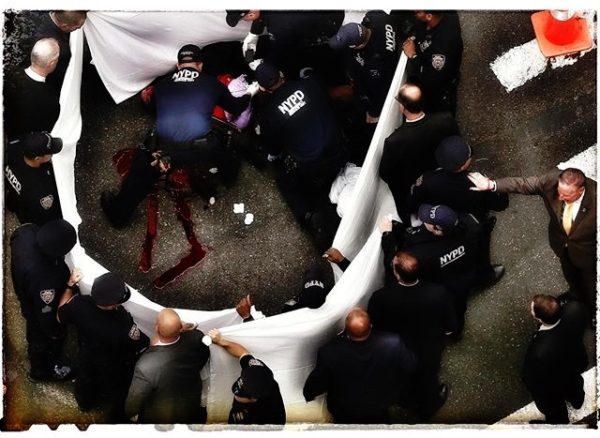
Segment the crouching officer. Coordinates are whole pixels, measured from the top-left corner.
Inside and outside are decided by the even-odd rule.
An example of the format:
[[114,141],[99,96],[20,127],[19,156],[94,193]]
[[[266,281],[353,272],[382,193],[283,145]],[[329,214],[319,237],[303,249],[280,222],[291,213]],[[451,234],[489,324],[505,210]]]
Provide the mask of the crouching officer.
[[10,242],[11,250],[11,273],[14,289],[21,305],[22,314],[26,320],[26,336],[28,344],[28,355],[30,363],[30,378],[34,380],[47,381],[59,381],[69,379],[72,375],[71,368],[58,362],[62,349],[66,332],[56,319],[56,314],[61,297],[74,287],[82,276],[77,269],[70,271],[64,260],[64,256],[73,248],[77,239],[75,229],[66,221],[60,219],[51,221],[40,227],[34,224],[25,224],[13,232]]
[[246,95],[238,98],[233,97],[226,86],[213,77],[202,72],[204,56],[199,46],[189,44],[182,47],[178,53],[177,71],[157,84],[155,90],[156,112],[156,135],[154,139],[155,144],[147,145],[148,150],[139,153],[133,162],[130,171],[122,183],[119,193],[103,192],[101,198],[102,209],[113,226],[122,227],[128,223],[137,206],[153,188],[160,175],[172,169],[203,162],[216,163],[225,184],[232,183],[238,168],[231,168],[231,162],[215,134],[211,130],[212,110],[217,105],[238,116],[248,107],[252,95],[258,92],[258,84],[253,84],[249,87]]
[[[423,224],[417,227],[410,227],[404,230],[400,227],[396,227],[393,233],[384,233],[384,239],[395,239],[396,249],[411,253],[417,258],[420,267],[421,277],[426,280],[444,285],[452,294],[454,299],[454,306],[457,313],[458,329],[454,335],[459,337],[464,325],[464,316],[469,294],[479,280],[478,276],[481,271],[479,265],[481,261],[480,246],[478,242],[482,235],[482,228],[480,222],[471,214],[458,214],[447,206],[423,204],[418,211],[418,218]],[[393,245],[382,240],[382,245],[389,247]]]
[[316,80],[310,77],[302,80],[287,80],[278,69],[264,62],[256,69],[256,78],[262,90],[271,95],[260,113],[260,132],[271,157],[281,156],[277,183],[284,198],[290,207],[298,223],[308,226],[312,215],[331,205],[328,198],[330,187],[338,172],[345,163],[345,152],[339,141],[338,130],[334,114],[324,91]]
[[108,272],[96,278],[92,286],[91,295],[75,295],[68,289],[61,299],[57,315],[60,322],[73,324],[77,328],[79,349],[77,358],[78,374],[75,384],[75,396],[79,407],[83,412],[104,405],[108,408],[108,422],[127,422],[124,406],[137,358],[149,344],[149,339],[134,322],[132,316],[120,305],[130,298],[131,292],[119,273]]

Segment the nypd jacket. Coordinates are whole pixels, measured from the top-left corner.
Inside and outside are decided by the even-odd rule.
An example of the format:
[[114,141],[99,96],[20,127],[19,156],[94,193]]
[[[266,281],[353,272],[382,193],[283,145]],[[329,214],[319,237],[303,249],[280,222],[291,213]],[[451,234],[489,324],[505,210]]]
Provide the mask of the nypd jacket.
[[273,155],[279,155],[284,149],[299,162],[308,162],[317,160],[322,156],[327,146],[331,144],[337,131],[335,117],[324,91],[316,80],[307,77],[307,79],[287,81],[273,92],[260,115],[261,134],[265,139],[269,153]]
[[14,288],[21,305],[22,314],[31,326],[50,338],[56,338],[62,336],[62,326],[57,322],[56,315],[59,301],[65,290],[70,274],[69,268],[62,259],[52,259],[41,252],[36,242],[36,238],[39,227],[33,224],[25,224],[14,231],[10,239],[11,253],[11,274]]

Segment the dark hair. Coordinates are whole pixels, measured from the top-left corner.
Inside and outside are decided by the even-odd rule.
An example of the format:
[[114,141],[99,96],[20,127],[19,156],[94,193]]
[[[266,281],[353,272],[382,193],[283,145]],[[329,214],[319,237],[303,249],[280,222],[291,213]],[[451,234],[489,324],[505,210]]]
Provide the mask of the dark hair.
[[536,317],[546,324],[553,324],[560,320],[562,313],[562,307],[558,299],[550,295],[538,294],[533,297],[533,310]]
[[559,177],[559,181],[565,184],[569,185],[573,185],[579,188],[584,186],[586,181],[586,177],[584,173],[580,170],[575,168],[567,168],[560,173]]
[[417,258],[412,254],[408,252],[403,252],[401,251],[396,254],[392,262],[392,265],[395,272],[400,278],[403,281],[407,283],[411,283],[415,282],[418,278],[418,274],[419,266]]
[[[422,92],[419,86],[411,83],[407,83],[401,87],[396,98],[399,103],[403,105],[406,110],[412,113],[420,113],[423,109],[422,96]],[[418,91],[418,97],[416,98],[412,95],[415,94],[410,92],[412,87],[415,87]]]

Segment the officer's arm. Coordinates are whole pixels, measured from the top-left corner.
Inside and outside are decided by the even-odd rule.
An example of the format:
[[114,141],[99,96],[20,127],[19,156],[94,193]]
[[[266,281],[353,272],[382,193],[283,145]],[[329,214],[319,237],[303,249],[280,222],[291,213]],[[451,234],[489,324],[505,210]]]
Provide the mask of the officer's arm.
[[319,350],[315,367],[306,380],[303,390],[303,394],[306,401],[309,402],[315,399],[315,397],[328,391],[328,389],[330,378],[330,372],[327,367],[323,363],[322,354],[321,350]]
[[228,353],[237,358],[250,354],[246,348],[239,344],[232,341],[227,340],[223,337],[218,329],[213,329],[208,332],[208,335],[211,339],[213,343],[220,346],[224,348]]
[[367,113],[372,117],[379,117],[387,95],[393,74],[393,72],[385,62],[383,56],[379,56],[374,59],[372,59],[365,64],[366,78],[366,93],[368,97],[368,102]]
[[389,185],[392,178],[395,174],[395,168],[396,160],[392,160],[391,154],[391,150],[393,145],[390,141],[391,135],[385,139],[382,157],[380,163],[379,171],[379,175],[383,181]]
[[153,389],[151,382],[146,377],[137,365],[136,367],[125,404],[125,411],[126,415],[133,423],[138,421],[140,412],[151,394]]

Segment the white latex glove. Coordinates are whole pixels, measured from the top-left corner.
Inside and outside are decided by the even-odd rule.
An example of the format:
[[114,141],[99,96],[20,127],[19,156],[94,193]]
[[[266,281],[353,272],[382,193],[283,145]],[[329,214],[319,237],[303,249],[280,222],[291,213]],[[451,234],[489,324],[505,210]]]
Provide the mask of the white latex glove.
[[247,54],[248,50],[252,50],[256,53],[257,44],[259,37],[260,36],[252,33],[249,33],[245,38],[243,42],[242,51],[245,58],[246,56],[246,52]]
[[246,94],[248,94],[251,96],[255,96],[258,92],[260,88],[260,87],[257,81],[253,81],[248,87],[246,91]]
[[251,70],[255,71],[258,66],[263,63],[263,59],[258,59],[253,61],[249,63],[248,64],[248,65]]

